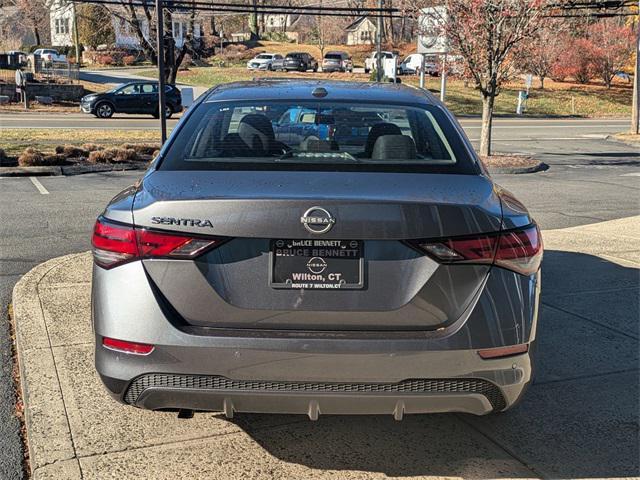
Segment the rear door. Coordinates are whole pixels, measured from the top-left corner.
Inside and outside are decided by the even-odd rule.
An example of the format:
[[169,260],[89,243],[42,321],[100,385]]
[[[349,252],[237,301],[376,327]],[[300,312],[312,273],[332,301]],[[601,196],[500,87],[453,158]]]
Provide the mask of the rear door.
[[158,107],[158,84],[147,83],[141,85],[140,102],[140,113],[146,113],[151,114],[155,112]]

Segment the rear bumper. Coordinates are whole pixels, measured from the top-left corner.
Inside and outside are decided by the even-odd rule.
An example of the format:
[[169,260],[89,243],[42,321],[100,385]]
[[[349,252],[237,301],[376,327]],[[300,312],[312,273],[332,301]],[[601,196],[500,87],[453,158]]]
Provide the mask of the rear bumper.
[[[204,411],[221,411],[230,418],[237,412],[293,414],[306,414],[314,421],[320,414],[388,414],[399,420],[406,414],[458,412],[482,415],[512,407],[521,397],[531,379],[531,359],[529,354],[489,361],[476,360],[476,352],[440,352],[421,357],[420,367],[409,369],[424,374],[447,371],[451,374],[455,371],[463,375],[428,379],[417,379],[391,383],[368,381],[335,381],[337,372],[350,365],[337,356],[326,363],[334,381],[256,380],[232,380],[218,375],[145,373],[130,380],[100,375],[112,396],[120,402],[151,410],[168,409],[188,409]],[[388,362],[381,358],[368,362],[358,362],[359,367],[355,369],[347,368],[350,374],[357,374],[361,377],[369,377],[376,368],[388,368]],[[96,359],[98,365],[122,361],[122,354],[98,348]],[[286,362],[282,370],[290,376],[300,376],[299,362]],[[226,369],[211,366],[211,371]],[[456,367],[447,369],[447,365],[456,365]],[[108,360],[103,353],[113,358]]]
[[[510,408],[519,400],[532,378],[533,366],[531,351],[517,356],[485,360],[478,355],[477,350],[523,343],[533,344],[535,337],[539,288],[538,275],[527,278],[497,268],[462,320],[438,331],[394,333],[318,332],[191,328],[181,325],[168,308],[157,298],[140,262],[133,262],[111,270],[94,268],[92,310],[96,340],[96,368],[111,395],[120,402],[148,409],[185,409],[223,411],[228,415],[238,412],[306,414],[313,418],[320,414],[390,414],[399,419],[406,413],[465,412],[479,415]],[[145,356],[127,354],[106,349],[100,345],[104,336],[155,345],[153,352]],[[516,310],[516,303],[495,301],[505,294],[500,290],[509,282],[522,293],[520,310]]]

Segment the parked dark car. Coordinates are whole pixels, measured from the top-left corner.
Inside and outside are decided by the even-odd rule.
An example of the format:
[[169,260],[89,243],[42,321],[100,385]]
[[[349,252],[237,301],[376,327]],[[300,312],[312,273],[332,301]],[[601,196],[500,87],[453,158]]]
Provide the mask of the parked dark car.
[[303,71],[312,70],[317,73],[318,67],[318,63],[316,59],[307,53],[301,52],[293,52],[287,54],[284,60],[283,64],[283,68],[288,71],[293,70]]
[[332,72],[336,71],[341,72],[353,72],[353,63],[351,58],[348,53],[340,51],[332,51],[325,54],[323,59],[322,66],[322,72]]
[[[115,113],[142,114],[150,114],[157,118],[159,114],[158,83],[151,81],[137,81],[120,85],[106,92],[87,95],[82,98],[80,106],[82,112],[92,114],[100,118],[109,118]],[[181,93],[174,85],[166,85],[166,117],[170,118],[173,114],[183,111]]]

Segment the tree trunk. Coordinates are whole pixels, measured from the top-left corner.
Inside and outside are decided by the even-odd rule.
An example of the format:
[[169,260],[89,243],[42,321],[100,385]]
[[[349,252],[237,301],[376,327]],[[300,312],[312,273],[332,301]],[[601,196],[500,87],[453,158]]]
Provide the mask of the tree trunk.
[[482,119],[480,145],[480,156],[487,156],[491,155],[491,139],[492,119],[495,97],[495,91],[490,91],[487,95],[483,94],[483,102]]
[[36,45],[40,46],[41,44],[41,40],[39,30],[37,26],[34,26],[33,31],[34,29],[34,33],[35,41]]
[[252,0],[253,12],[249,16],[249,20],[250,40],[254,41],[259,39],[258,13],[258,5],[257,0]]
[[546,77],[542,75],[540,77],[539,75],[540,82],[540,86],[541,90],[544,90],[544,81]]

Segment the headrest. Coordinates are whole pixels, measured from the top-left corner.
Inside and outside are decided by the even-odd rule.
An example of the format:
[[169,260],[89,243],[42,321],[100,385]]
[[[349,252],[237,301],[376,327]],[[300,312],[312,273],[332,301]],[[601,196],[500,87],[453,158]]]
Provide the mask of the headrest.
[[379,160],[402,159],[416,159],[416,147],[412,138],[405,135],[383,135],[376,140],[371,157],[373,159]]
[[270,150],[271,143],[275,138],[275,136],[271,122],[266,116],[259,114],[248,114],[241,119],[239,123],[237,132],[241,139],[253,150],[257,153],[268,153]]
[[380,136],[387,135],[401,135],[402,133],[401,129],[396,125],[392,123],[382,122],[373,125],[370,130],[366,141],[364,153],[366,157],[371,157],[375,143]]

